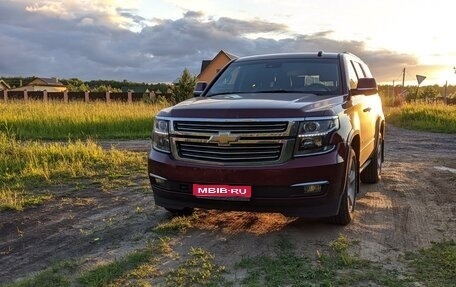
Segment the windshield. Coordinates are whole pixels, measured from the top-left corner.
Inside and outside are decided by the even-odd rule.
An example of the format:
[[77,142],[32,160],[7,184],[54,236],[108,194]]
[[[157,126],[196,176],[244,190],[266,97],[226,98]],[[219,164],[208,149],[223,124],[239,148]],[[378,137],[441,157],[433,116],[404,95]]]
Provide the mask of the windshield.
[[234,62],[225,70],[211,87],[205,96],[211,96],[223,94],[256,93],[276,93],[280,92],[299,93],[313,93],[319,95],[332,95],[341,94],[339,66],[337,59],[288,59],[258,60]]

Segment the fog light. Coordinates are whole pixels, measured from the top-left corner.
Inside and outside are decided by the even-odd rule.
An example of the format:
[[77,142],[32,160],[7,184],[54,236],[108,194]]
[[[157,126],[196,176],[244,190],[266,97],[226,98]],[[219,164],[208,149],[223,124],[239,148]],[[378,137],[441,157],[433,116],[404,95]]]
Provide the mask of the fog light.
[[164,178],[160,176],[150,173],[149,174],[149,175],[154,182],[159,185],[163,185],[165,184],[167,180]]
[[290,186],[296,190],[297,191],[300,190],[300,192],[307,193],[320,193],[325,191],[324,187],[328,185],[330,183],[327,181],[319,181],[315,182],[310,182],[300,183],[292,185]]
[[303,188],[305,193],[317,193],[321,192],[322,188],[322,186],[320,185],[307,185],[309,186],[304,186]]
[[156,184],[160,185],[164,184],[166,180],[158,178],[155,178],[155,180]]
[[307,150],[319,148],[322,146],[322,137],[312,137],[310,138],[303,138],[301,142],[300,149],[303,150]]

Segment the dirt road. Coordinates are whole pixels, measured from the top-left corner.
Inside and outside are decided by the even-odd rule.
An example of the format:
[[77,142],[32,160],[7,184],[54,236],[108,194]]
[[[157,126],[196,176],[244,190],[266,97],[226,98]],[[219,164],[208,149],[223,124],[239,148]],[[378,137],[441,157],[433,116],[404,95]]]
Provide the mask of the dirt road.
[[[229,267],[243,258],[269,252],[277,238],[285,236],[300,250],[317,250],[342,234],[359,243],[352,247],[353,251],[362,258],[401,268],[398,258],[403,252],[429,246],[431,242],[456,238],[456,136],[410,131],[388,126],[386,138],[386,160],[384,164],[382,181],[375,185],[361,185],[361,194],[357,201],[355,221],[347,227],[335,226],[321,222],[290,218],[277,214],[267,214],[197,210],[198,218],[193,229],[176,239],[175,252],[186,254],[191,246],[204,248],[215,254],[217,263]],[[43,269],[55,262],[67,259],[77,259],[88,266],[98,263],[109,262],[145,245],[146,241],[154,237],[153,227],[171,217],[162,209],[154,206],[152,194],[149,190],[145,175],[139,175],[132,186],[119,188],[107,192],[96,186],[79,190],[73,186],[63,186],[49,188],[58,196],[43,205],[20,212],[4,212],[0,214],[0,285]],[[150,145],[148,141],[137,142],[105,143],[105,147],[113,144],[118,148],[146,151]],[[164,263],[159,268],[171,268]],[[229,274],[234,278],[239,274]]]

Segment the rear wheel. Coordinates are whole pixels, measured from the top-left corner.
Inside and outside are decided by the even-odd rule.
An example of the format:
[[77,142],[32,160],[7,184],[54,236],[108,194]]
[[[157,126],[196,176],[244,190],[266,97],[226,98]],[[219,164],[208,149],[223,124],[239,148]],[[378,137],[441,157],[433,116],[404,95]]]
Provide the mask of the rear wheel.
[[339,212],[337,215],[330,218],[330,222],[335,224],[342,225],[346,225],[350,223],[353,218],[353,213],[355,206],[356,196],[359,190],[359,170],[356,155],[352,147],[350,149],[347,166],[347,173],[345,183],[344,192],[340,203]]
[[367,167],[361,172],[361,181],[364,183],[378,183],[381,177],[381,172],[383,160],[383,146],[384,146],[382,134],[379,134],[378,137],[376,149],[371,159],[371,161]]

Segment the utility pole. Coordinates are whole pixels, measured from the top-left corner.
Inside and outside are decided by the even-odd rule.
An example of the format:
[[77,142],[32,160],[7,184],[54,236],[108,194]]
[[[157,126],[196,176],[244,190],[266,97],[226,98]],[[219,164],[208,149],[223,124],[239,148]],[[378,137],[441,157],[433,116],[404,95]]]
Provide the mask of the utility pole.
[[403,70],[402,81],[402,86],[404,90],[405,78],[405,72],[406,70],[404,66]]
[[446,106],[447,102],[447,89],[448,81],[446,80],[444,91],[444,103]]

